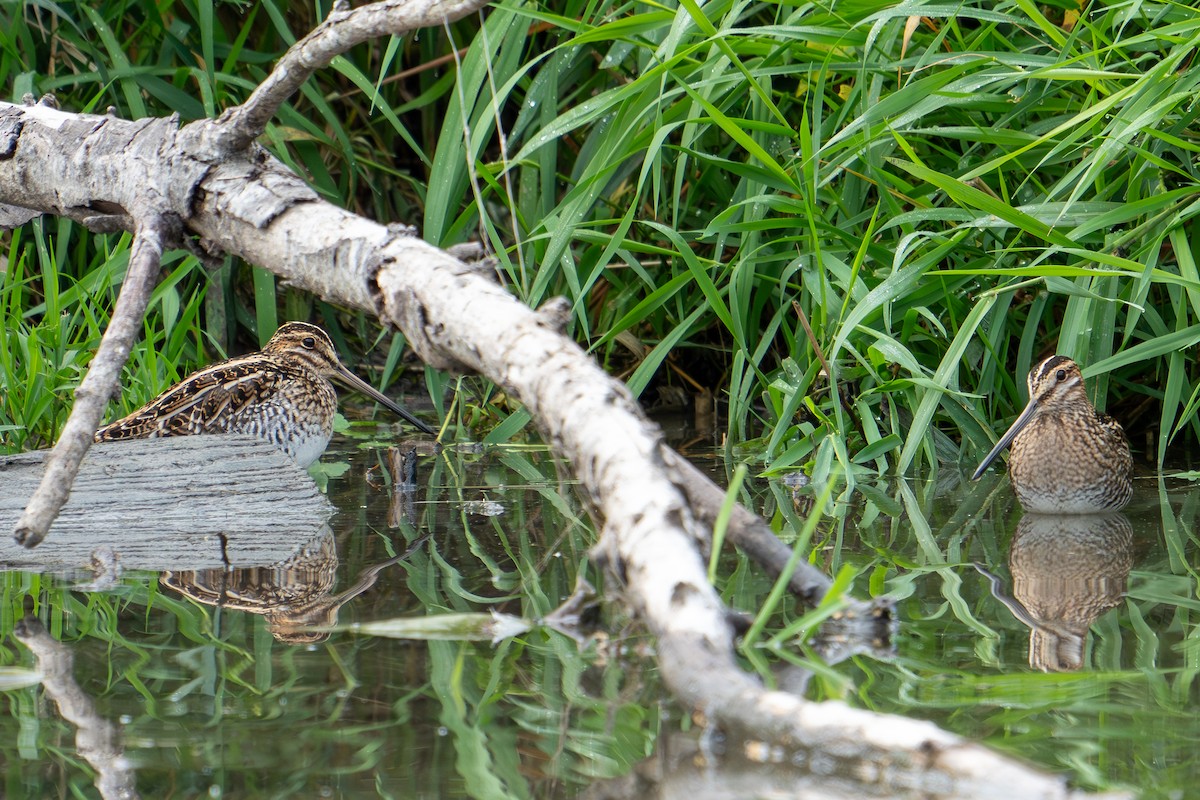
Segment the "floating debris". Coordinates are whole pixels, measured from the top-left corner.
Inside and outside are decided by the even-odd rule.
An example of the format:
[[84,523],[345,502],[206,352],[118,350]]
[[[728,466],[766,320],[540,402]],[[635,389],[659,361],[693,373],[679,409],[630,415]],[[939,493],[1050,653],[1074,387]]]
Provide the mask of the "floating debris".
[[497,517],[503,515],[506,511],[505,506],[499,502],[487,500],[479,500],[475,501],[467,501],[462,504],[463,511],[467,513],[489,517]]
[[16,667],[0,667],[0,691],[12,691],[37,685],[42,682],[43,676],[39,671]]
[[406,639],[461,641],[490,641],[494,644],[529,631],[534,627],[532,623],[522,618],[493,611],[489,613],[455,613],[418,617],[397,618],[352,624],[345,629],[357,633],[391,638]]

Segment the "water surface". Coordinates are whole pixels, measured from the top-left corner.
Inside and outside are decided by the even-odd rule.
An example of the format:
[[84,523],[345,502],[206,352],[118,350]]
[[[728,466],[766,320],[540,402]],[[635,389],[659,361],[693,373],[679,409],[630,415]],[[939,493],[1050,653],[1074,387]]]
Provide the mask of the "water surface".
[[[0,746],[6,797],[99,796],[95,777],[117,771],[144,797],[500,798],[653,795],[646,787],[615,794],[633,772],[662,787],[696,760],[677,756],[689,742],[719,752],[666,698],[648,654],[653,642],[615,605],[604,605],[579,640],[542,627],[503,641],[416,641],[369,635],[327,626],[463,612],[501,612],[535,623],[571,594],[580,575],[602,584],[587,556],[596,533],[543,447],[462,447],[418,456],[416,486],[397,486],[398,459],[387,451],[389,428],[357,427],[337,440],[313,474],[338,510],[325,529],[288,562],[245,571],[126,572],[113,587],[84,592],[80,575],[3,574],[3,664],[28,669],[36,663],[17,622],[30,612],[75,660],[69,670],[94,717],[92,725],[56,707],[39,685],[5,691]],[[1136,786],[1148,797],[1165,796],[1196,784],[1197,698],[1195,531],[1197,496],[1188,485],[1142,484],[1127,514],[1093,521],[1024,519],[1001,477],[970,485],[944,473],[937,483],[881,482],[838,493],[817,529],[810,560],[833,575],[849,567],[858,596],[891,594],[902,620],[894,656],[854,656],[818,672],[805,689],[813,699],[838,697],[860,707],[923,718],[1070,777],[1082,789]],[[791,541],[812,509],[814,492],[789,490],[781,481],[750,479],[744,496]],[[721,560],[719,588],[731,606],[754,614],[773,582],[734,552]],[[782,649],[759,645],[748,662],[764,666],[766,679],[796,685],[789,665],[813,656],[801,643],[785,642]],[[789,604],[772,622],[782,627],[803,613]],[[89,738],[112,724],[109,740]]]

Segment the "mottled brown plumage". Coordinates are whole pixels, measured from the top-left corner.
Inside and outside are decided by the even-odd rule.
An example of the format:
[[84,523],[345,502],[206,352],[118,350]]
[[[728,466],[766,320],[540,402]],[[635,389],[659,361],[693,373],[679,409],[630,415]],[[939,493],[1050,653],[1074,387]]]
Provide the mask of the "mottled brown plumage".
[[1122,509],[1132,496],[1132,459],[1126,437],[1118,422],[1096,411],[1086,394],[1078,365],[1066,357],[1055,355],[1038,364],[1028,375],[1029,403],[977,469],[973,477],[977,480],[1001,451],[1012,443],[1009,471],[1016,496],[1025,510],[1046,513],[1091,513]]
[[337,398],[329,379],[334,378],[373,399],[428,434],[435,431],[346,369],[340,362],[329,337],[322,329],[306,323],[290,322],[281,326],[262,351],[222,362],[195,373],[133,413],[100,429],[95,435],[95,442],[207,433],[243,433],[257,436],[277,445],[302,466],[308,466],[320,456],[331,438]]

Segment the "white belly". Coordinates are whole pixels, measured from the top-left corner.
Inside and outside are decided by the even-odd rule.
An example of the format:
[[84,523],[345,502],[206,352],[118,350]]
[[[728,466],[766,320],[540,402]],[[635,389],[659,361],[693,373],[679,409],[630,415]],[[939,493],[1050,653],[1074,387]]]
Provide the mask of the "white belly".
[[319,459],[327,447],[331,437],[331,432],[312,431],[308,434],[294,437],[290,441],[290,445],[283,449],[302,467],[307,467]]
[[311,419],[299,424],[286,409],[272,402],[265,402],[248,408],[246,414],[234,417],[226,426],[228,431],[250,434],[275,444],[302,467],[307,467],[316,461],[325,450],[332,436],[332,414],[326,419]]

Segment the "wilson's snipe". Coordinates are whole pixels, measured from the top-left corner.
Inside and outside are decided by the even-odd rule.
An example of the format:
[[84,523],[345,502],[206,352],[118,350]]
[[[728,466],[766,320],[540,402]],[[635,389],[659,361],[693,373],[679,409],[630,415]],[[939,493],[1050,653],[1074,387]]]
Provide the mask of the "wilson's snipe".
[[977,480],[1001,451],[1012,443],[1009,471],[1016,496],[1025,510],[1046,513],[1090,513],[1123,509],[1132,495],[1132,459],[1126,437],[1119,423],[1095,410],[1086,394],[1078,365],[1068,358],[1055,355],[1038,364],[1028,375],[1029,403],[985,458],[972,477]]
[[328,334],[316,326],[299,322],[282,324],[262,351],[222,362],[196,372],[137,411],[100,429],[94,436],[97,442],[114,440],[209,433],[243,433],[255,435],[277,445],[302,466],[308,466],[320,456],[331,438],[337,398],[329,379],[333,377],[384,406],[429,435],[436,432],[341,365]]

